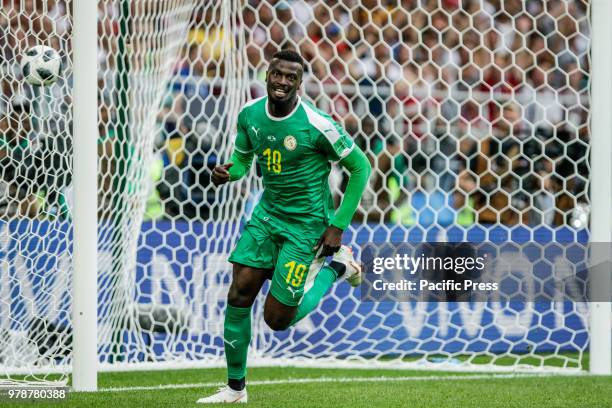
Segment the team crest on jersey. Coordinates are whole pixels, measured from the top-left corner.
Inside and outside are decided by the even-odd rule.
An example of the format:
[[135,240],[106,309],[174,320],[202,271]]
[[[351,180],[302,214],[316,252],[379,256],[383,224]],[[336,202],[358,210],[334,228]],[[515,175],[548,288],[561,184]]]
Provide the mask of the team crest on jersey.
[[297,146],[297,142],[296,138],[292,135],[289,135],[285,137],[284,142],[283,142],[286,149],[290,151],[291,151],[295,150]]

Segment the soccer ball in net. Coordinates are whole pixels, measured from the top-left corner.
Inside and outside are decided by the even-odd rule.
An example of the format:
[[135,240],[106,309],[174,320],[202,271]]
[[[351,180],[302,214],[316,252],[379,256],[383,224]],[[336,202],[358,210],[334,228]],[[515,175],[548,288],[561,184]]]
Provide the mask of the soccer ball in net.
[[54,49],[50,47],[42,45],[37,45],[27,50],[22,56],[21,65],[23,76],[26,82],[36,86],[52,85],[58,79],[61,73],[61,58],[58,52]]

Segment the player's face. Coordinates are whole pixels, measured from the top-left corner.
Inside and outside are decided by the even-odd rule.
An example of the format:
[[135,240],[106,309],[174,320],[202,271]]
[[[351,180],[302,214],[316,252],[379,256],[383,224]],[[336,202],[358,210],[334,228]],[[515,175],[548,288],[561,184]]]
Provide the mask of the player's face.
[[299,63],[276,59],[271,62],[266,78],[268,98],[273,102],[278,103],[288,102],[295,99],[302,79],[302,67]]

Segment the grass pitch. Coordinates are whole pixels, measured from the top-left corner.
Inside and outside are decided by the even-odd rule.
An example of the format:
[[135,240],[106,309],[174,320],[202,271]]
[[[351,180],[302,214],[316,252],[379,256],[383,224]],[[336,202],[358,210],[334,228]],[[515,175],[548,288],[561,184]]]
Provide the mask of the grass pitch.
[[[336,408],[351,407],[522,407],[612,407],[612,377],[597,377],[584,375],[568,376],[561,375],[553,376],[510,374],[470,373],[454,373],[431,371],[341,369],[314,369],[283,367],[249,368],[249,407],[331,407]],[[100,391],[93,393],[71,393],[66,402],[44,404],[37,402],[27,406],[72,407],[196,407],[195,400],[214,392],[225,376],[225,369],[200,369],[196,370],[183,370],[113,373],[100,373],[98,382]]]

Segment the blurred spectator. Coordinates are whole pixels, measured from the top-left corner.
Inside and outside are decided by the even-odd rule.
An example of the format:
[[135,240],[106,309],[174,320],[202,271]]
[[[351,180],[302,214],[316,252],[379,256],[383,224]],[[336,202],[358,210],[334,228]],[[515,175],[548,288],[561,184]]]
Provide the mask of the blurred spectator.
[[377,196],[373,204],[374,207],[370,212],[369,220],[374,222],[387,221],[409,225],[414,223],[408,202],[407,179],[407,162],[406,158],[402,153],[402,141],[396,137],[390,137],[386,142],[383,150],[378,153],[374,160],[372,175],[370,179],[370,185],[373,191],[377,192]]
[[521,125],[521,112],[519,106],[515,104],[508,104],[502,108],[502,114],[495,128],[493,135],[484,139],[477,145],[476,158],[470,165],[470,169],[479,176],[478,182],[479,190],[475,198],[475,207],[479,214],[478,221],[484,223],[496,223],[500,222],[507,225],[512,225],[522,221],[520,214],[527,206],[527,192],[520,189],[520,177],[529,171],[529,159],[520,155],[521,146],[520,141],[524,140],[524,130]]
[[31,175],[34,170],[31,152],[32,145],[30,106],[29,102],[23,97],[17,95],[11,100],[7,113],[0,120],[0,167],[1,171],[0,188],[0,219],[8,220],[18,216],[37,217],[39,209],[39,202],[36,195],[37,188]]
[[113,208],[113,178],[115,177],[117,169],[117,164],[114,158],[116,139],[115,118],[111,115],[108,105],[101,103],[101,99],[99,100],[98,123],[98,219],[111,219]]
[[465,227],[471,226],[476,220],[476,215],[474,198],[474,194],[477,187],[476,181],[472,175],[466,171],[463,171],[458,178],[458,187],[455,191],[452,198],[453,207],[456,211],[456,221],[458,225]]
[[[210,78],[218,77],[224,75],[224,66],[222,57],[226,51],[232,44],[231,35],[225,31],[222,25],[218,24],[221,19],[221,6],[212,6],[207,2],[202,2],[195,10],[188,38],[190,62],[192,62],[194,71],[192,74],[200,76],[204,75]],[[194,50],[199,54],[197,56],[193,54]]]

